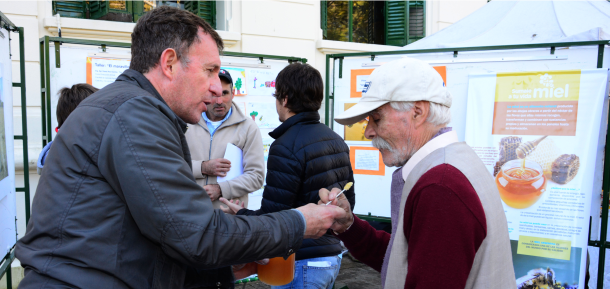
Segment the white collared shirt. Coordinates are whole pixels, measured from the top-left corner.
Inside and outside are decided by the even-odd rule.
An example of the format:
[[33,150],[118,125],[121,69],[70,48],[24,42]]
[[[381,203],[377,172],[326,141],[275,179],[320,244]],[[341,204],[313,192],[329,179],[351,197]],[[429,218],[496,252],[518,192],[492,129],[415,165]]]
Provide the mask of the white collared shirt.
[[416,152],[407,162],[402,169],[402,176],[405,183],[408,176],[416,165],[427,156],[437,149],[443,148],[451,144],[458,142],[457,132],[453,131],[449,131],[438,136],[434,138],[429,141]]

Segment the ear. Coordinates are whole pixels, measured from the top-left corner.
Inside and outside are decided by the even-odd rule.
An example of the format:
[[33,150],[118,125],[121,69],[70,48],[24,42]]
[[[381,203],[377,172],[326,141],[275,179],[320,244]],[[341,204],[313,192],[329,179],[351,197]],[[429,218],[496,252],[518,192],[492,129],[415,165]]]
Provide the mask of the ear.
[[159,64],[161,68],[162,74],[171,80],[173,80],[174,79],[176,74],[177,68],[175,67],[179,60],[177,56],[177,54],[175,50],[171,48],[168,48],[163,51],[160,58]]
[[414,104],[413,110],[412,121],[415,126],[415,127],[419,127],[423,125],[425,123],[428,116],[429,115],[430,103],[426,101],[416,101]]
[[282,101],[282,105],[283,107],[287,107],[288,97],[286,96]]

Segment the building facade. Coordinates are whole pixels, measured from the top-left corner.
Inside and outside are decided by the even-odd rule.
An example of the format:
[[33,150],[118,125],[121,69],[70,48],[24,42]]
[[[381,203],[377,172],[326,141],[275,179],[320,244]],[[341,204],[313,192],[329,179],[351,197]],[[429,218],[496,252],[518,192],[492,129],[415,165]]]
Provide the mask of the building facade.
[[[488,0],[456,1],[317,1],[309,0],[243,1],[162,1],[158,0],[130,1],[20,1],[0,1],[0,11],[18,26],[24,27],[25,43],[27,110],[29,155],[30,181],[31,195],[33,199],[39,177],[36,173],[36,160],[42,148],[42,138],[40,85],[39,38],[49,35],[57,38],[59,27],[63,37],[120,42],[130,42],[130,35],[138,18],[148,11],[163,4],[192,11],[212,24],[223,39],[227,51],[298,57],[306,59],[324,75],[325,69],[325,54],[337,53],[394,50],[449,26],[486,4]],[[15,142],[16,186],[23,186],[23,148],[20,142]],[[14,127],[17,134],[21,131],[21,112],[19,91],[16,87],[13,94],[14,102]],[[18,233],[21,237],[25,231],[24,194],[18,193]],[[19,81],[19,53],[12,53],[13,79]],[[19,280],[22,272],[17,261],[13,265],[13,280]],[[11,50],[18,51],[18,40],[13,38]],[[0,280],[0,289],[7,284]]]

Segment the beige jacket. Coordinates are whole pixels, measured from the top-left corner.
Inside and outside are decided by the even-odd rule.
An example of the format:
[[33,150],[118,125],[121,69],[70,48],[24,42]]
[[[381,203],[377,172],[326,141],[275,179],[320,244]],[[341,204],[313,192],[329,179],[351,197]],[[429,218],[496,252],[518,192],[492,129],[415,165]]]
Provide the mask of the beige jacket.
[[[201,168],[201,162],[224,157],[227,143],[231,143],[243,150],[243,157],[244,174],[232,180],[219,183],[223,197],[230,200],[237,198],[245,202],[247,208],[248,194],[262,188],[264,179],[264,160],[262,138],[257,125],[232,103],[232,114],[216,131],[212,140],[206,122],[202,117],[198,124],[189,124],[185,135],[191,153],[193,174],[198,184],[202,186],[218,183],[216,176],[202,175]],[[214,208],[219,208],[221,203],[217,200],[213,202]]]

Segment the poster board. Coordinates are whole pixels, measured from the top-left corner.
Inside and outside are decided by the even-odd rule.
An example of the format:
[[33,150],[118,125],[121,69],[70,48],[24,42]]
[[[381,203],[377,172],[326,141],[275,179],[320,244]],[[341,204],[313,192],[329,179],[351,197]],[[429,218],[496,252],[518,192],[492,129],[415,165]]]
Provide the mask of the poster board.
[[[263,142],[264,155],[266,164],[269,148],[273,140],[268,134],[280,124],[273,95],[275,91],[275,78],[282,69],[289,64],[287,60],[264,58],[264,64],[257,58],[252,58],[236,56],[221,56],[221,68],[226,69],[231,74],[234,84],[234,97],[233,102],[243,111],[246,116],[250,116],[260,129]],[[59,90],[80,83],[89,83],[100,89],[110,83],[128,67],[131,57],[129,48],[107,47],[105,51],[99,46],[63,43],[60,48],[60,68],[56,67],[55,49],[49,49],[50,85],[50,91],[51,105],[50,110],[51,128],[57,127],[56,110]],[[262,198],[262,189],[249,194],[249,208],[255,210],[259,208]],[[56,132],[52,128],[52,137],[55,138]]]
[[[15,244],[17,239],[16,216],[15,168],[14,159],[14,139],[13,124],[12,65],[9,53],[9,41],[8,37],[0,37],[0,49],[3,53],[0,54],[0,156],[0,255],[6,255]],[[10,33],[3,28],[0,28],[0,32],[6,36]]]

